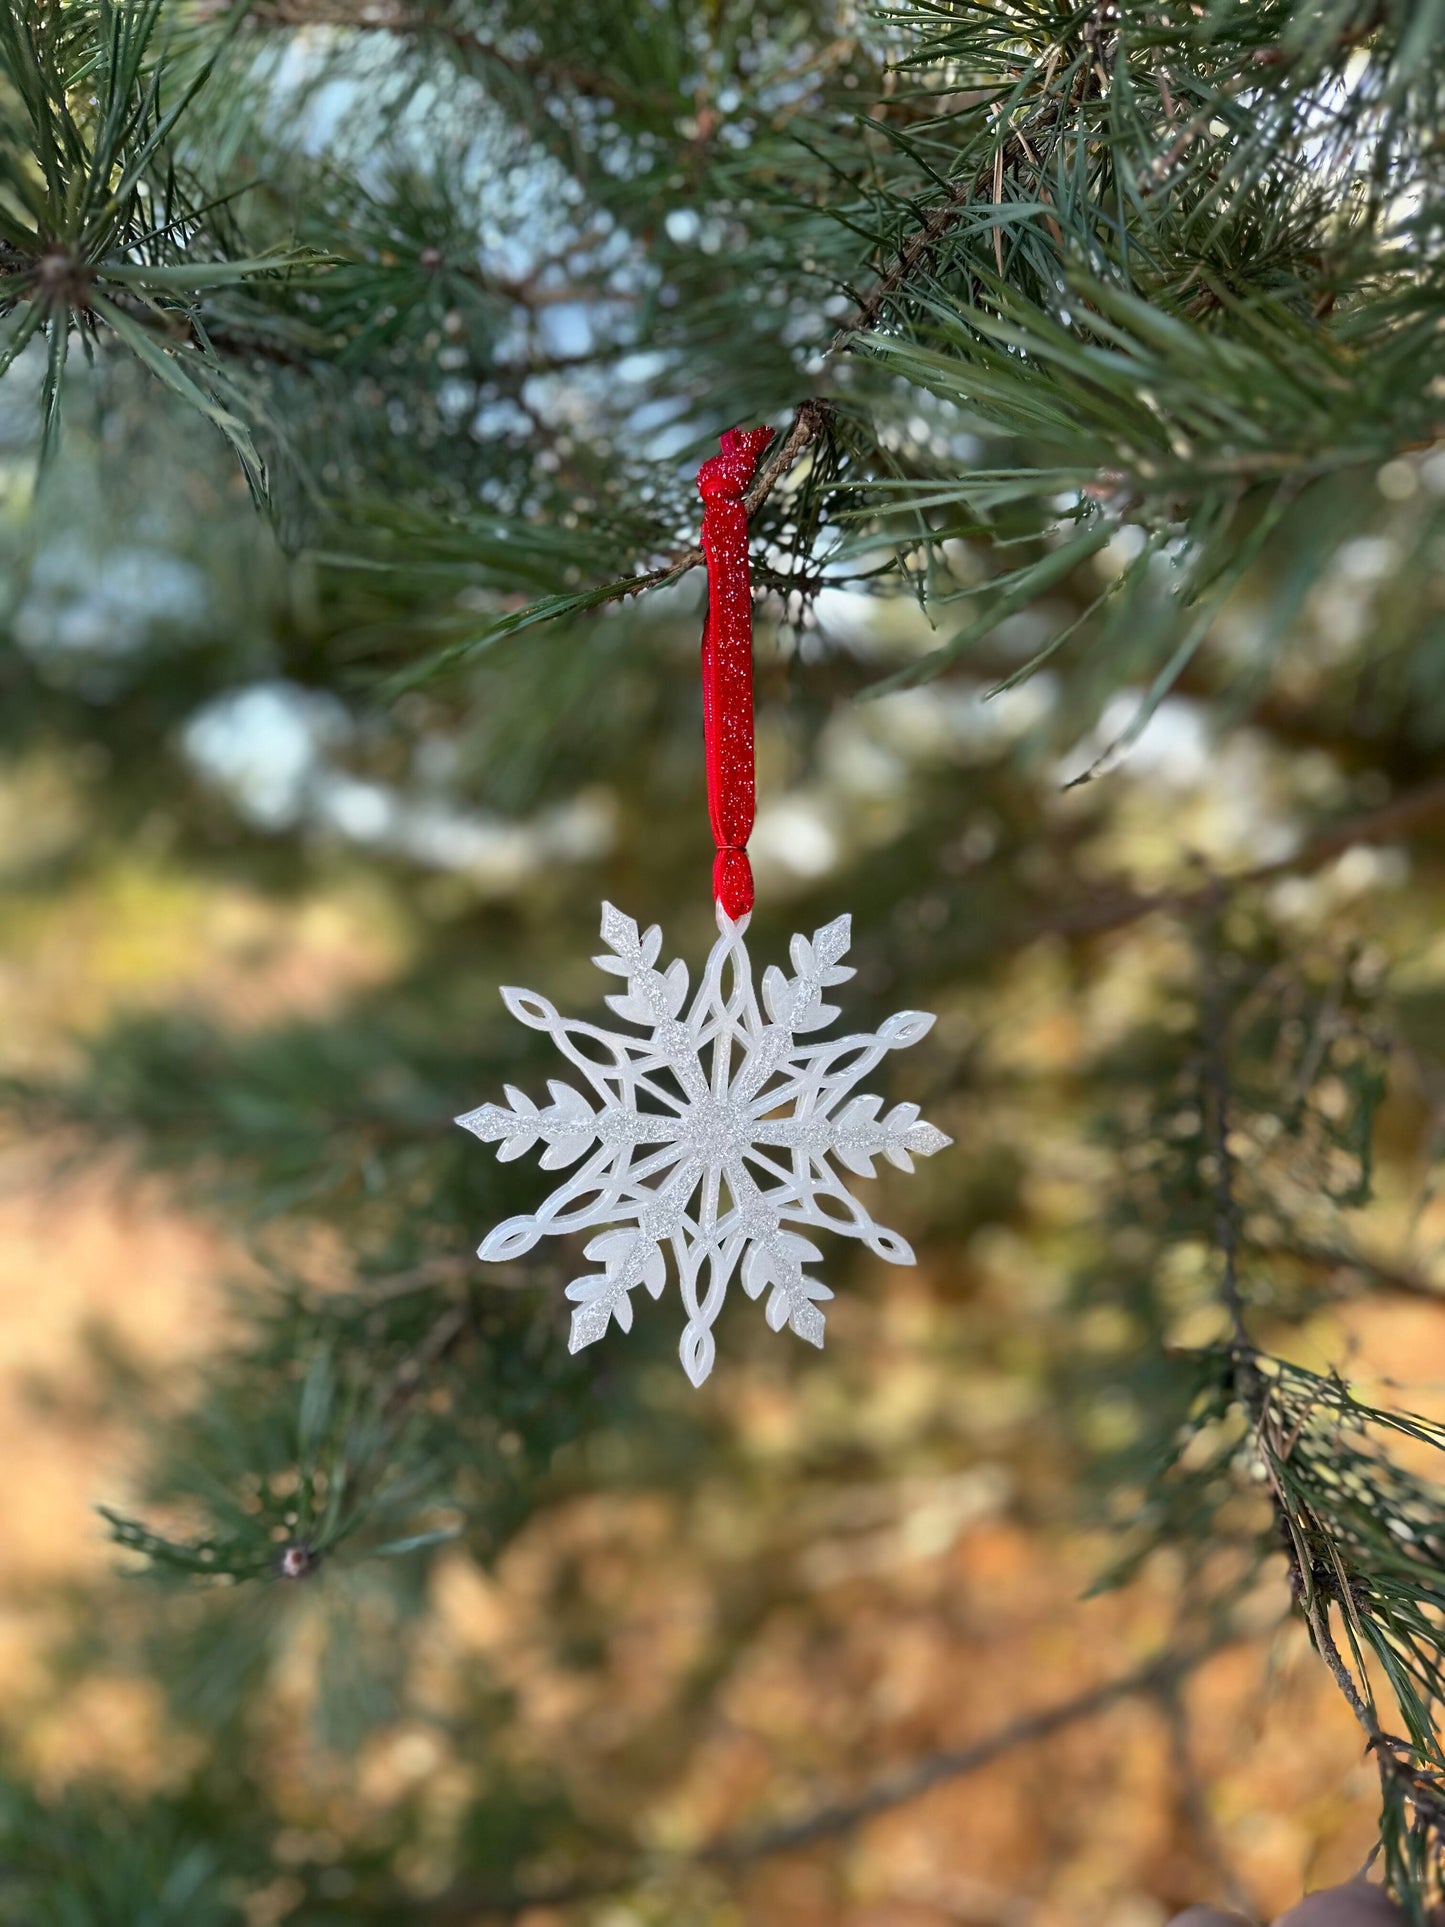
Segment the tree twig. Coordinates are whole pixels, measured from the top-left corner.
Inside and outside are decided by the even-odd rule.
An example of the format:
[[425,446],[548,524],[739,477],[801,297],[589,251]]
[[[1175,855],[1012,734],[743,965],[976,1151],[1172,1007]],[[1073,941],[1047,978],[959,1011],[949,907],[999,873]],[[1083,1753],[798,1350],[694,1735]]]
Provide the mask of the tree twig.
[[1207,908],[1222,893],[1316,870],[1351,847],[1388,842],[1445,811],[1445,779],[1437,778],[1406,792],[1380,808],[1346,817],[1321,829],[1294,854],[1228,874],[1193,889],[1100,896],[1021,931],[1017,940],[1024,943],[1042,935],[1091,936],[1122,928],[1157,911],[1184,916]]
[[1207,988],[1204,1002],[1206,1110],[1214,1164],[1215,1237],[1222,1261],[1221,1294],[1231,1322],[1235,1355],[1241,1369],[1252,1369],[1253,1347],[1247,1329],[1239,1272],[1240,1216],[1235,1190],[1233,1153],[1230,1147],[1230,1094],[1227,1062],[1229,1021],[1226,989],[1219,966],[1215,940],[1206,947]]
[[1356,1272],[1368,1280],[1373,1289],[1398,1296],[1412,1298],[1445,1306],[1445,1282],[1437,1283],[1425,1276],[1352,1249],[1338,1249],[1294,1239],[1271,1240],[1252,1236],[1247,1240],[1252,1248],[1268,1255],[1294,1259],[1305,1265],[1327,1270]]
[[1179,1680],[1226,1642],[1220,1640],[1155,1658],[1134,1670],[1050,1707],[1025,1715],[991,1735],[963,1747],[944,1750],[882,1775],[859,1796],[824,1806],[799,1819],[702,1849],[697,1858],[707,1864],[736,1864],[796,1850],[845,1833],[881,1813],[914,1800],[941,1783],[973,1773],[1019,1747],[1045,1739],[1100,1712],[1121,1699],[1158,1692],[1167,1682]]
[[[614,77],[569,63],[509,50],[457,20],[427,17],[386,1],[358,6],[339,0],[261,0],[250,8],[248,18],[260,24],[281,27],[333,27],[354,31],[387,33],[402,37],[432,36],[449,42],[459,52],[492,62],[520,79],[551,81],[581,95],[657,111],[666,103]],[[230,0],[223,0],[213,11],[225,11]]]
[[1200,1856],[1229,1905],[1250,1916],[1255,1912],[1252,1897],[1228,1858],[1208,1803],[1192,1753],[1187,1711],[1177,1675],[1161,1681],[1155,1693],[1168,1731],[1180,1814]]
[[821,1805],[798,1819],[714,1842],[685,1857],[639,1859],[610,1875],[570,1880],[550,1887],[489,1894],[468,1889],[404,1903],[400,1911],[439,1920],[477,1916],[511,1917],[531,1910],[619,1893],[648,1876],[700,1867],[729,1868],[800,1850],[847,1833],[876,1816],[914,1800],[943,1783],[968,1776],[1021,1747],[1047,1739],[1125,1699],[1167,1691],[1214,1654],[1244,1637],[1227,1630],[1179,1650],[1160,1654],[1136,1668],[1063,1701],[1022,1716],[980,1740],[961,1747],[941,1750],[882,1775],[857,1796]]

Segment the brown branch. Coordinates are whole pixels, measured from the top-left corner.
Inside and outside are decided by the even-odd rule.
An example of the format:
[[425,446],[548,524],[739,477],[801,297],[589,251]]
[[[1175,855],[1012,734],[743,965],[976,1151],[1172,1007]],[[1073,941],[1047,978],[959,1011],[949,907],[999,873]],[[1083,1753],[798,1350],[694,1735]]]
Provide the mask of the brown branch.
[[1208,980],[1205,1002],[1205,1083],[1207,1124],[1214,1160],[1215,1239],[1223,1261],[1221,1293],[1231,1321],[1237,1366],[1241,1372],[1252,1372],[1254,1352],[1245,1321],[1245,1305],[1239,1276],[1240,1216],[1235,1190],[1233,1154],[1230,1147],[1230,1090],[1227,1063],[1229,1019],[1227,996],[1217,961],[1217,927],[1206,953]]
[[1353,1271],[1368,1280],[1372,1289],[1445,1306],[1445,1283],[1437,1283],[1422,1274],[1403,1269],[1354,1250],[1337,1249],[1296,1240],[1264,1240],[1250,1237],[1251,1248],[1265,1255],[1293,1259],[1305,1265],[1332,1271]]
[[[771,494],[802,453],[821,433],[827,417],[823,403],[810,399],[799,403],[787,432],[764,463],[743,500],[750,518]],[[615,600],[636,595],[675,580],[704,563],[703,549],[698,545],[679,553],[660,566],[643,574],[615,584],[611,593],[600,600]]]
[[1382,1781],[1394,1780],[1414,1806],[1417,1817],[1437,1828],[1445,1826],[1445,1797],[1438,1775],[1417,1767],[1411,1742],[1382,1730],[1372,1704],[1341,1654],[1329,1621],[1329,1602],[1316,1588],[1302,1604],[1314,1644],[1367,1740],[1367,1750],[1374,1755]]
[[1028,133],[1041,134],[1058,121],[1059,105],[1051,100],[1004,137],[987,166],[965,180],[950,183],[945,199],[937,206],[914,235],[902,246],[892,267],[880,273],[853,317],[840,326],[823,352],[824,361],[833,358],[858,335],[872,330],[881,320],[890,302],[906,290],[918,270],[922,268],[957,219],[1002,182],[1003,169],[1027,158],[1043,173],[1028,141]]
[[1171,1677],[1159,1684],[1156,1695],[1168,1734],[1179,1814],[1198,1854],[1228,1904],[1251,1916],[1255,1911],[1252,1898],[1228,1856],[1219,1829],[1210,1810],[1205,1786],[1193,1755],[1187,1710],[1178,1677]]
[[767,459],[744,499],[749,516],[755,513],[802,453],[821,433],[826,421],[826,408],[816,400],[805,400],[797,408],[788,431]]
[[1250,870],[1239,880],[1258,883],[1322,866],[1329,859],[1357,845],[1389,841],[1445,810],[1445,778],[1438,778],[1409,791],[1377,809],[1345,818],[1321,831],[1294,857],[1285,857]]
[[1363,1695],[1338,1649],[1329,1621],[1327,1600],[1323,1599],[1318,1590],[1314,1590],[1304,1609],[1316,1649],[1324,1660],[1341,1694],[1372,1745],[1377,1747],[1383,1736],[1372,1708]]
[[[957,219],[1001,181],[1003,168],[1027,160],[1042,174],[1041,165],[1027,134],[1040,135],[1059,118],[1059,103],[1050,100],[1003,139],[989,165],[967,179],[950,185],[947,195],[900,250],[892,266],[880,272],[852,317],[842,323],[821,353],[824,364],[837,356],[857,337],[875,328],[892,300],[902,294]],[[827,418],[826,402],[815,396],[798,403],[787,431],[764,466],[745,499],[750,518],[756,513],[803,453],[822,434]],[[704,562],[702,548],[695,545],[644,577],[617,586],[617,599],[676,580]],[[1046,78],[1053,76],[1051,61]]]
[[1445,779],[1435,779],[1401,795],[1379,809],[1343,818],[1321,830],[1294,854],[1214,879],[1193,889],[1151,893],[1122,893],[1081,904],[1028,927],[1013,940],[1019,947],[1043,935],[1092,936],[1123,928],[1157,911],[1182,916],[1206,909],[1222,893],[1316,870],[1351,847],[1390,841],[1445,811]]
[[[510,51],[455,20],[430,18],[384,0],[356,7],[341,0],[261,0],[249,9],[248,20],[277,27],[327,27],[419,37],[430,36],[449,41],[457,51],[492,62],[517,78],[555,83],[579,95],[625,103],[651,111],[662,111],[669,103],[610,75],[541,56]],[[230,0],[217,0],[210,10],[218,14],[229,10]]]
[[1183,1652],[1159,1656],[1132,1671],[1054,1705],[1023,1716],[993,1734],[963,1747],[946,1749],[880,1776],[870,1787],[856,1797],[828,1805],[798,1819],[702,1849],[697,1858],[705,1864],[735,1865],[803,1848],[847,1832],[879,1814],[916,1799],[942,1783],[971,1774],[1021,1746],[1043,1740],[1102,1711],[1121,1699],[1159,1692],[1168,1682],[1179,1680],[1230,1640],[1220,1639]]
[[491,1915],[505,1917],[621,1892],[643,1877],[700,1867],[731,1868],[802,1849],[848,1832],[876,1816],[913,1800],[943,1783],[968,1776],[1021,1747],[1047,1739],[1125,1699],[1170,1690],[1204,1660],[1243,1637],[1231,1630],[1177,1652],[1160,1654],[1139,1667],[1056,1704],[1025,1715],[980,1740],[959,1748],[945,1749],[880,1776],[865,1791],[852,1798],[821,1806],[796,1820],[719,1841],[677,1859],[642,1857],[612,1875],[568,1880],[550,1888],[488,1894],[469,1889],[401,1902],[397,1911],[444,1919]]

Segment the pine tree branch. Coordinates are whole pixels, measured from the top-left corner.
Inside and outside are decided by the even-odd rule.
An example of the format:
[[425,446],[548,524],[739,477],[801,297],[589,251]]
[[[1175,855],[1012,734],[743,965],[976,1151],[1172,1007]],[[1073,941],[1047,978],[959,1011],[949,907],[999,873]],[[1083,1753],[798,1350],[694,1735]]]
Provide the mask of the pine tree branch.
[[926,267],[938,246],[960,218],[983,200],[997,205],[1004,171],[1027,159],[1041,176],[1043,167],[1028,138],[1032,133],[1036,138],[1058,123],[1062,110],[1058,100],[1050,100],[1003,137],[988,165],[966,179],[950,183],[946,196],[900,250],[894,265],[880,273],[853,316],[839,327],[823,352],[823,361],[832,359],[860,335],[870,332],[880,324],[891,302],[906,293],[917,272]]
[[145,302],[122,296],[111,297],[135,323],[173,344],[204,356],[208,347],[223,350],[239,359],[263,360],[291,370],[310,371],[315,365],[316,357],[271,333],[234,324],[204,322],[194,313],[179,307],[157,308]]
[[[965,180],[952,184],[946,197],[904,246],[892,266],[882,270],[852,316],[840,325],[820,355],[822,364],[831,361],[855,340],[878,326],[891,302],[902,295],[918,272],[925,266],[952,226],[982,199],[990,195],[1000,167],[1028,159],[1041,175],[1043,167],[1027,136],[1039,136],[1060,119],[1060,103],[1052,99],[1001,140],[994,161]],[[823,433],[828,403],[815,395],[797,405],[788,431],[744,498],[750,517],[755,514],[803,453]],[[671,580],[704,563],[700,545],[676,560],[662,580]]]
[[[826,404],[811,398],[798,405],[786,434],[766,459],[744,499],[750,518],[760,508],[807,448],[822,434],[826,421]],[[596,604],[635,596],[677,580],[706,562],[702,547],[696,544],[648,573],[616,582],[607,593],[597,595]]]
[[1373,1746],[1377,1745],[1383,1736],[1371,1706],[1364,1697],[1338,1649],[1328,1618],[1328,1607],[1316,1586],[1303,1606],[1314,1643],[1356,1720]]
[[1370,1703],[1340,1652],[1329,1621],[1329,1603],[1316,1586],[1302,1605],[1314,1644],[1366,1739],[1367,1750],[1374,1755],[1382,1782],[1393,1781],[1415,1809],[1418,1822],[1425,1822],[1435,1829],[1445,1828],[1445,1793],[1438,1775],[1415,1766],[1411,1742],[1383,1731]]
[[1261,1356],[1248,1333],[1238,1268],[1241,1213],[1235,1189],[1233,1156],[1229,1144],[1230,1116],[1228,1013],[1225,987],[1217,962],[1217,928],[1203,947],[1206,980],[1203,1019],[1205,1126],[1214,1166],[1215,1240],[1222,1259],[1220,1294],[1231,1323],[1231,1385],[1266,1471],[1280,1536],[1288,1548],[1296,1580],[1295,1591],[1310,1626],[1314,1641],[1354,1714],[1373,1743],[1380,1735],[1378,1724],[1335,1646],[1310,1559],[1300,1541],[1295,1515],[1279,1480],[1270,1387],[1260,1371]]
[[[892,301],[902,295],[954,224],[991,191],[998,167],[992,159],[988,166],[951,187],[946,199],[927,217],[917,233],[903,247],[893,265],[881,271],[851,317],[840,326],[821,354],[822,364],[832,360],[860,336],[875,329]],[[759,472],[744,500],[750,517],[756,514],[804,453],[824,433],[829,405],[823,397],[811,396],[796,405],[788,428]],[[635,596],[676,581],[705,563],[701,544],[690,547],[656,568],[618,580],[609,593],[599,594],[594,605]],[[1061,118],[1060,102],[1052,99],[1003,138],[996,152],[1004,165],[1013,166],[1026,159],[1042,174],[1042,164],[1027,135],[1038,137]],[[1049,62],[1045,74],[1052,75],[1053,62]],[[309,6],[311,0],[297,0],[297,4]]]
[[[1103,30],[1105,15],[1102,9],[1084,25],[1082,41],[1089,58],[1075,57],[1065,65],[1066,43],[1057,41],[1034,62],[1045,97],[1028,113],[1002,133],[987,163],[946,186],[944,198],[924,219],[891,264],[879,270],[871,286],[822,351],[819,363],[824,365],[881,324],[891,305],[903,299],[956,223],[981,203],[998,203],[1005,171],[1031,167],[1042,194],[1051,131],[1067,126],[1066,106],[1085,98],[1097,80],[1105,85],[1110,51]],[[552,67],[539,57],[509,55],[456,23],[435,20],[383,3],[372,8],[359,20],[322,0],[267,0],[258,12],[279,24],[363,25],[400,33],[438,32],[515,70],[553,78],[584,91],[611,92],[604,77]],[[804,452],[823,433],[828,403],[816,395],[797,404],[787,431],[746,497],[749,516],[757,513]],[[591,607],[641,594],[676,581],[705,563],[701,545],[693,545],[650,569],[636,569],[588,598]],[[526,289],[504,290],[526,304]],[[570,299],[578,290],[561,291]]]

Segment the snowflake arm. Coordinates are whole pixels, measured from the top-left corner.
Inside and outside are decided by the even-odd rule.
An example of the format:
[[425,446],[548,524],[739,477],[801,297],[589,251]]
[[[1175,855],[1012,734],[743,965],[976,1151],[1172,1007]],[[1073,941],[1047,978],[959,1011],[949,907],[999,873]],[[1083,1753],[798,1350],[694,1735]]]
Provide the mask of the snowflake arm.
[[827,1229],[858,1239],[891,1263],[915,1262],[907,1242],[871,1219],[833,1167],[871,1178],[878,1156],[904,1170],[952,1142],[905,1102],[885,1113],[876,1094],[849,1095],[889,1052],[919,1041],[934,1022],[926,1013],[900,1012],[874,1032],[814,1044],[797,1041],[839,1015],[822,994],[854,975],[841,961],[850,941],[847,916],[791,943],[792,976],[770,965],[757,996],[743,939],[748,918],[733,923],[719,910],[719,937],[687,1010],[688,971],[680,959],[659,970],[662,935],[604,905],[598,967],[627,985],[605,1001],[640,1036],[563,1018],[546,999],[526,990],[504,989],[507,1009],[529,1028],[547,1031],[593,1093],[553,1079],[545,1108],[508,1085],[505,1106],[486,1104],[456,1120],[510,1161],[543,1143],[542,1169],[578,1168],[536,1211],[498,1225],[478,1250],[485,1261],[519,1257],[548,1234],[605,1226],[583,1253],[602,1268],[571,1282],[573,1352],[601,1337],[612,1320],[630,1330],[637,1286],[661,1296],[670,1248],[687,1318],[681,1349],[687,1375],[700,1384],[715,1360],[712,1329],[735,1271],[752,1299],[767,1293],[767,1321],[821,1347],[828,1288],[806,1270],[823,1255],[799,1228]]

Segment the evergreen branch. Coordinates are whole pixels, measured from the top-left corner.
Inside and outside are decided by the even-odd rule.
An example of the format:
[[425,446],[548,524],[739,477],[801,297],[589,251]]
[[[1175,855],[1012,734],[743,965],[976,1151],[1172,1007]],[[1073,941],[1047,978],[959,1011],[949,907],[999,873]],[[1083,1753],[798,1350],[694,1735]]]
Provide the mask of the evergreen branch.
[[195,310],[179,306],[158,307],[122,293],[112,296],[115,306],[144,328],[164,338],[170,345],[186,347],[204,358],[209,350],[222,350],[240,360],[261,360],[292,371],[311,371],[324,344],[318,342],[309,354],[298,339],[287,340],[281,332],[258,325],[249,326],[233,321],[202,320]]
[[[1042,164],[1027,136],[1038,138],[1059,120],[1059,103],[1050,101],[998,142],[996,163],[949,187],[946,197],[902,249],[893,265],[879,272],[867,293],[860,297],[853,315],[837,329],[820,356],[820,365],[829,362],[858,339],[874,332],[891,302],[903,295],[957,220],[989,193],[1000,164],[1014,165],[1026,158],[1041,172]],[[774,448],[744,499],[750,518],[758,512],[808,448],[825,432],[829,403],[815,395],[796,405],[786,432]],[[700,543],[689,547],[654,569],[633,574],[590,592],[590,607],[633,596],[673,583],[705,563]],[[403,686],[411,687],[441,668],[461,660],[486,641],[459,646],[406,672]],[[1054,61],[1045,65],[1045,74],[1052,75]]]
[[[904,246],[892,266],[880,271],[868,291],[859,300],[851,317],[841,324],[823,350],[819,361],[825,365],[860,337],[874,332],[891,302],[903,294],[953,226],[975,204],[990,193],[999,166],[1026,157],[1043,172],[1027,137],[1029,133],[1040,134],[1059,119],[1058,103],[1051,102],[1006,135],[997,148],[998,161],[965,180],[950,184],[945,198]],[[788,430],[759,473],[745,499],[750,519],[766,501],[804,452],[824,432],[828,402],[817,396],[802,401],[794,411]],[[677,557],[661,580],[673,580],[705,562],[699,545]]]
[[[935,259],[952,229],[979,207],[1000,207],[1005,173],[1029,167],[1042,195],[1053,150],[1073,126],[1068,114],[1088,97],[1096,75],[1103,86],[1113,54],[1096,18],[1083,9],[1069,24],[1082,26],[1082,40],[1071,56],[1063,36],[1043,48],[1006,106],[1000,105],[986,160],[952,181],[928,167],[929,178],[944,195],[860,297],[818,357],[822,366],[855,343],[865,343],[877,354],[894,358],[911,380],[927,382],[923,352],[878,332],[888,310],[917,295],[917,283],[929,272],[939,278]],[[1192,488],[1268,477],[1294,486],[1350,463],[1383,458],[1377,445],[1312,454],[1290,448],[1213,451],[1191,445],[1188,465]],[[1031,358],[1044,370],[1056,353],[1075,374],[1088,373],[1089,352],[1080,354],[1077,327],[1052,325],[1053,341],[1040,316],[1036,337],[1025,341],[1018,328],[1004,322],[1012,292],[1005,281],[998,221],[991,228],[999,284],[989,291],[997,311],[990,319],[972,311],[961,319],[998,337],[1013,378]],[[1178,325],[1144,302],[1101,287],[1078,295],[1089,328],[1107,345],[1120,333],[1101,304],[1107,299],[1139,329],[1141,349],[1177,349],[1184,336]],[[754,514],[800,455],[818,436],[826,404],[814,396],[795,409],[787,436],[748,498]],[[701,548],[693,545],[658,566],[595,590],[597,604],[667,584],[703,564]],[[1209,603],[1194,611],[1187,639],[1172,654],[1156,680],[1151,703],[1182,673],[1209,628]],[[980,618],[954,645],[931,658],[932,667],[913,665],[880,687],[911,683],[938,671],[964,645],[987,632],[1002,610]],[[1252,48],[1240,69],[1209,94],[1206,116],[1254,76],[1267,49]],[[969,367],[950,356],[940,360],[939,378],[948,388],[974,389]],[[1166,175],[1182,153],[1173,95],[1164,94],[1171,144],[1163,156]],[[1041,82],[1043,99],[1026,114],[1004,127],[1027,84]],[[1143,195],[1158,194],[1162,182],[1157,156]],[[1051,211],[1046,223],[1057,247],[1063,243],[1058,217]],[[1280,493],[1270,513],[1278,517],[1288,502],[1288,492]],[[978,274],[969,272],[971,299],[979,290]],[[1030,348],[1024,363],[1011,358],[1019,346]],[[1142,365],[1138,384],[1158,372]],[[1017,600],[1025,605],[1036,592],[1022,589]],[[1235,570],[1242,573],[1246,558],[1242,551]]]
[[851,317],[838,328],[824,350],[822,360],[830,360],[859,337],[878,329],[891,302],[907,294],[915,277],[925,270],[952,227],[979,201],[997,205],[1001,199],[1003,170],[1027,160],[1042,178],[1043,165],[1027,137],[1038,137],[1059,124],[1062,107],[1051,99],[1002,136],[988,165],[964,179],[949,182],[943,199],[899,251],[893,266],[881,271]]
[[[154,1574],[236,1582],[264,1579],[286,1583],[311,1578],[333,1553],[369,1526],[386,1525],[414,1494],[395,1475],[417,1399],[435,1384],[435,1372],[473,1329],[476,1305],[470,1277],[461,1296],[450,1295],[392,1367],[366,1382],[342,1383],[337,1374],[330,1339],[324,1332],[301,1390],[295,1420],[297,1468],[305,1509],[287,1519],[289,1530],[280,1545],[266,1531],[270,1521],[245,1516],[224,1480],[197,1482],[198,1493],[213,1518],[213,1530],[190,1540],[170,1539],[109,1507],[99,1507],[117,1543],[145,1558]],[[391,1284],[404,1288],[362,1294],[368,1315],[392,1299],[460,1277],[456,1266],[437,1264]],[[375,1529],[359,1556],[375,1558],[456,1535],[449,1529],[442,1534],[414,1534],[381,1545]],[[365,1362],[369,1373],[376,1359],[369,1353]]]
[[[382,685],[389,698],[430,681],[446,670],[457,668],[500,639],[561,616],[590,610],[676,582],[706,561],[701,546],[696,544],[649,569],[578,592],[543,597],[496,618],[481,634],[451,645],[387,677]],[[823,404],[809,400],[798,405],[788,430],[758,473],[744,500],[750,516],[755,513],[807,449],[823,433],[828,415]]]
[[[1370,1700],[1341,1654],[1329,1620],[1329,1599],[1318,1584],[1307,1585],[1302,1570],[1291,1557],[1291,1577],[1309,1627],[1312,1641],[1366,1739],[1366,1750],[1373,1755],[1384,1787],[1392,1785],[1414,1808],[1416,1830],[1428,1829],[1445,1835],[1445,1776],[1416,1764],[1411,1742],[1383,1731]],[[1342,1610],[1348,1610],[1347,1594],[1338,1597]]]
[[[1372,1749],[1380,1750],[1384,1736],[1371,1706],[1365,1698],[1340,1653],[1329,1622],[1328,1609],[1317,1587],[1311,1587],[1303,1606],[1314,1644]],[[1303,1591],[1303,1575],[1299,1568],[1292,1567],[1293,1576]],[[1381,1752],[1382,1762],[1391,1755]]]
[[[750,519],[768,499],[805,451],[823,433],[827,419],[826,404],[811,398],[799,404],[786,433],[763,464],[743,499]],[[696,544],[657,571],[640,586],[651,588],[673,581],[706,562],[702,546]],[[629,594],[639,592],[631,585],[619,585],[619,594]]]

